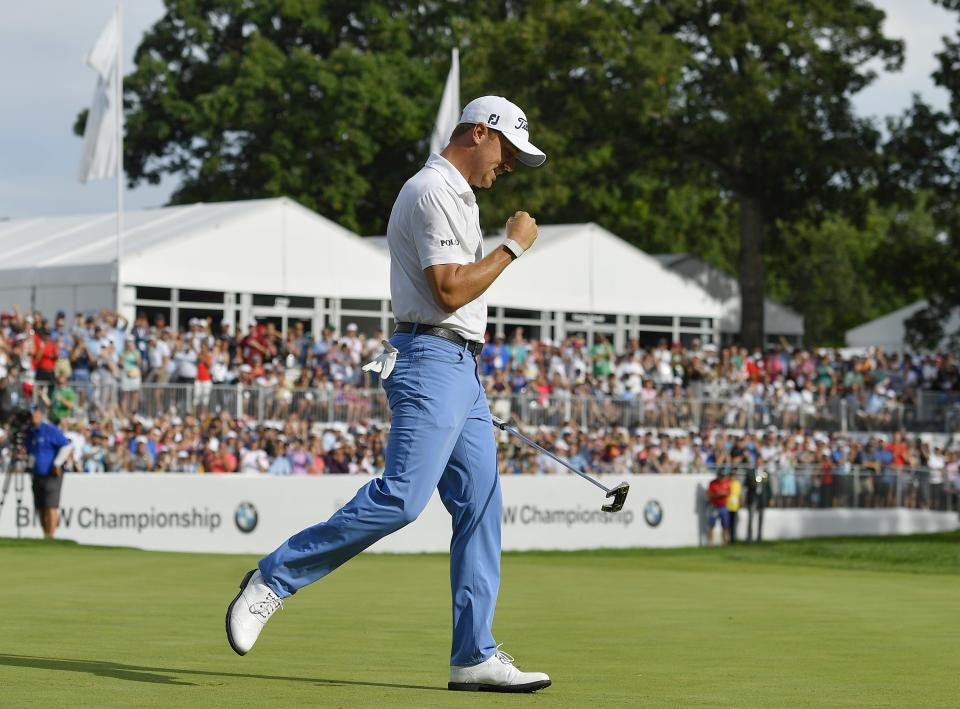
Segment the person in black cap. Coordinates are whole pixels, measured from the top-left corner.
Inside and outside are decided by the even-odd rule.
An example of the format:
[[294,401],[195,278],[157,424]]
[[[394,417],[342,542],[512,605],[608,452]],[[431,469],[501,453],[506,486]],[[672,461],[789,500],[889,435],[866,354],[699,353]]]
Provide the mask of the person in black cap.
[[31,406],[32,425],[27,434],[27,448],[33,460],[32,483],[34,506],[39,515],[45,538],[53,538],[57,526],[62,483],[61,467],[69,455],[71,447],[70,441],[57,426],[44,420],[44,411],[38,406]]

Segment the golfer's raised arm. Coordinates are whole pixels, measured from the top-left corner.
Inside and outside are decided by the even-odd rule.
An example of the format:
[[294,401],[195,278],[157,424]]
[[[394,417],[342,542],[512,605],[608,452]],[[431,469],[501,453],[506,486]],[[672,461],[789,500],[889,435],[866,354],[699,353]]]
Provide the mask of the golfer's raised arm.
[[[521,253],[530,248],[537,238],[537,230],[536,221],[526,212],[518,211],[506,223],[507,241],[478,262],[470,264],[439,264],[423,269],[437,303],[444,312],[453,312],[482,295],[510,263]],[[512,247],[507,244],[511,241],[517,245]]]

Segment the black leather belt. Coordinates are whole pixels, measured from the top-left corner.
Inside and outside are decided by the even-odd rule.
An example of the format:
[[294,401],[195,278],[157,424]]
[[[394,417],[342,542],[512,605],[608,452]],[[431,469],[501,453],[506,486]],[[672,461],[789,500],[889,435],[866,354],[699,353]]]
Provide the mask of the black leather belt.
[[445,339],[467,349],[472,355],[476,356],[481,352],[484,343],[475,341],[468,340],[456,332],[446,327],[406,322],[397,322],[395,332],[400,333],[413,333],[416,335],[428,335]]

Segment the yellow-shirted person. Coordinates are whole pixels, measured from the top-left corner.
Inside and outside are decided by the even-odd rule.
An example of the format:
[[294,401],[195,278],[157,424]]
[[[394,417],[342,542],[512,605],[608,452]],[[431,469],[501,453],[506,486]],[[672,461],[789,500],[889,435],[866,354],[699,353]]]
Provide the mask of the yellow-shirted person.
[[741,503],[742,485],[734,472],[730,480],[730,492],[727,498],[726,504],[729,516],[729,543],[732,544],[736,542],[737,518]]

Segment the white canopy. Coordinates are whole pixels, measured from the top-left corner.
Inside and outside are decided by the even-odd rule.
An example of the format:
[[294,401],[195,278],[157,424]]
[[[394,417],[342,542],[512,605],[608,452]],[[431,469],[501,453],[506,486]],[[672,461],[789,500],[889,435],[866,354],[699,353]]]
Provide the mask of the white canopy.
[[[274,199],[179,206],[125,213],[121,278],[122,285],[245,293],[375,300],[389,300],[389,257],[382,239],[363,238],[288,199]],[[664,268],[657,260],[594,223],[542,226],[535,246],[508,269],[487,292],[491,306],[548,312],[591,313],[720,319],[724,305],[692,280]],[[43,310],[89,310],[112,305],[116,281],[114,270],[116,254],[115,214],[105,214],[0,221],[0,308],[14,303]],[[487,252],[502,240],[502,236],[485,240]]]
[[[741,303],[739,285],[736,278],[695,256],[688,254],[660,254],[655,257],[665,267],[696,282],[723,304],[724,312],[720,325],[721,333],[739,334],[741,325]],[[804,331],[803,317],[789,308],[766,297],[764,304],[764,318],[765,332],[771,335],[802,338]]]
[[[904,341],[906,332],[905,321],[917,312],[927,307],[929,303],[925,300],[921,300],[863,324],[846,332],[846,342],[849,347],[864,348],[875,346],[887,352],[902,353],[909,349]],[[951,333],[960,329],[960,308],[953,311],[945,326],[946,333]]]
[[[287,198],[179,206],[124,213],[121,280],[125,284],[221,291],[379,299],[389,297],[389,262],[383,253],[350,231]],[[0,305],[30,306],[30,288],[35,289],[35,307],[70,308],[65,289],[84,287],[109,296],[115,287],[116,237],[115,213],[57,217],[0,221]],[[57,297],[36,290],[58,287]]]
[[[595,223],[540,226],[538,238],[531,250],[510,266],[487,292],[489,305],[539,310],[711,318],[721,318],[723,305],[696,283],[663,267],[656,259]],[[489,253],[505,236],[485,240],[485,252]]]

